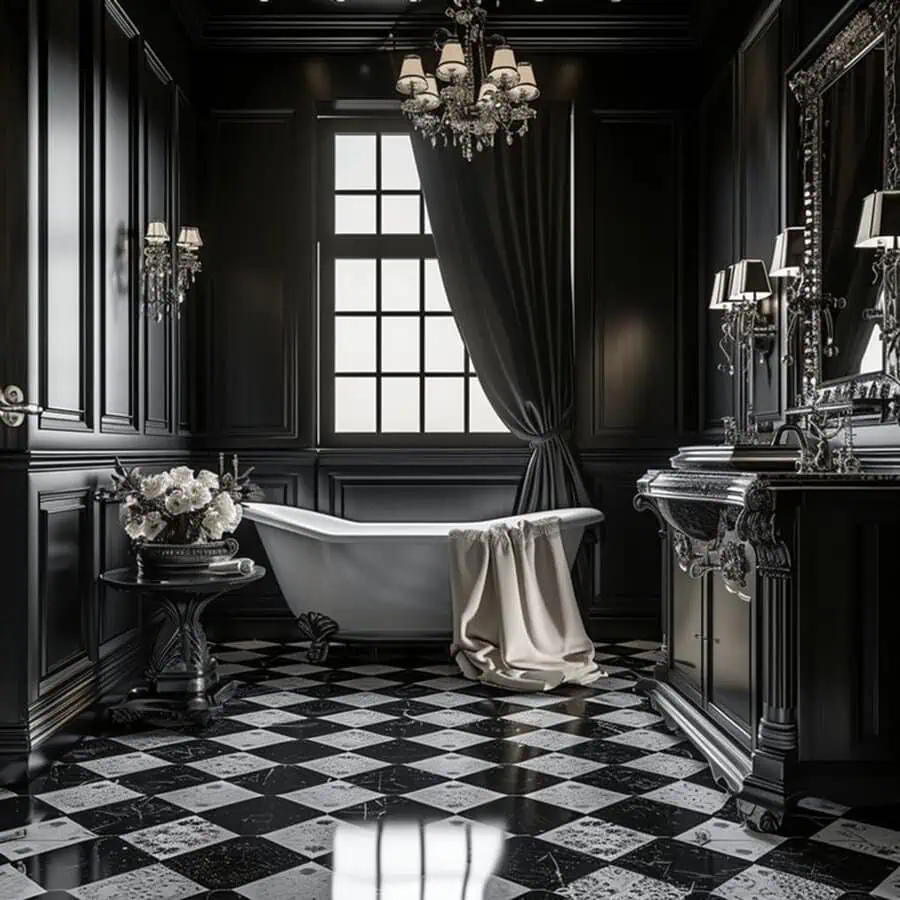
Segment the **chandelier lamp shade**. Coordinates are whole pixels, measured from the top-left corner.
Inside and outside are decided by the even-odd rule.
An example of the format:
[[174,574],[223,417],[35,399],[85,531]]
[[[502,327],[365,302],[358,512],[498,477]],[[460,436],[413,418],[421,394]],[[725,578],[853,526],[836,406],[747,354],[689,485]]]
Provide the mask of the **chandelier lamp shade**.
[[[523,137],[537,112],[529,105],[541,95],[531,63],[517,61],[513,48],[500,35],[486,35],[487,13],[480,0],[453,0],[445,15],[454,23],[454,32],[442,27],[435,33],[434,42],[440,53],[434,76],[426,72],[421,56],[413,54],[404,57],[395,89],[406,98],[401,107],[415,128],[436,147],[439,140],[459,148],[466,160],[472,161],[473,152],[494,146],[497,134],[504,135],[511,146],[516,136]],[[489,46],[492,47],[491,64],[487,64]]]

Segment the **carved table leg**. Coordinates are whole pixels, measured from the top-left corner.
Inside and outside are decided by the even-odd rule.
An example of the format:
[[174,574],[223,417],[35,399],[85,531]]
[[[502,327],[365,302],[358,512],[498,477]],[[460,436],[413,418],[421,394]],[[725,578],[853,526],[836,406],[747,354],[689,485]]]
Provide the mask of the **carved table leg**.
[[305,638],[311,642],[307,655],[307,659],[310,663],[317,664],[324,662],[328,654],[329,644],[339,629],[337,622],[323,613],[312,611],[298,615],[297,621],[298,626]]

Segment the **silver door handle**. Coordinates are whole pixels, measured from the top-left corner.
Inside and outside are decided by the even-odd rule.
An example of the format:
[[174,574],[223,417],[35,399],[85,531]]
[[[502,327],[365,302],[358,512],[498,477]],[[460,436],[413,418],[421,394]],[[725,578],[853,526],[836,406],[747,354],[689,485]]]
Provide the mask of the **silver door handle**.
[[10,427],[16,428],[22,426],[26,415],[39,415],[43,412],[43,408],[35,404],[26,403],[23,390],[15,384],[0,388],[0,421]]

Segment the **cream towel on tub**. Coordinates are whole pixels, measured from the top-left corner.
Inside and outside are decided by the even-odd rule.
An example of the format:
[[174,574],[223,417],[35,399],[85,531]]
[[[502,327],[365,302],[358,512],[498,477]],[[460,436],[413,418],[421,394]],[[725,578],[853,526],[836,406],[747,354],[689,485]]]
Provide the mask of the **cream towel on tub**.
[[575,597],[569,566],[562,542],[559,518],[550,517],[540,520],[498,525],[485,529],[454,529],[449,534],[451,587],[454,627],[451,652],[465,677],[509,689],[529,692],[550,690],[563,683],[589,684],[605,674],[594,661],[594,646],[586,632]]

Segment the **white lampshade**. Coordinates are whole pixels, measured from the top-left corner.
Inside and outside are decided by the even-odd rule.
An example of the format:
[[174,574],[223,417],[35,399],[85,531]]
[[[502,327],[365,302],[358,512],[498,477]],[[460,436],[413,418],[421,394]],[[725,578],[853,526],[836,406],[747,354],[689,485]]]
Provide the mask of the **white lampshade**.
[[421,93],[417,95],[422,104],[423,111],[432,111],[438,108],[442,103],[436,79],[434,75],[426,75],[427,85],[426,89]]
[[436,74],[439,79],[446,81],[462,78],[467,74],[468,68],[466,64],[464,50],[460,42],[454,38],[446,41],[443,46],[439,63],[436,70]]
[[532,65],[528,62],[519,62],[517,68],[519,76],[519,83],[509,91],[513,99],[531,102],[537,99],[540,95]]
[[403,95],[411,96],[427,88],[427,79],[423,67],[421,57],[417,55],[411,54],[404,57],[400,73],[396,85],[396,90]]
[[163,243],[169,241],[169,235],[166,224],[160,221],[153,221],[148,224],[145,239],[148,243]]
[[793,278],[801,275],[804,256],[805,228],[801,227],[791,227],[786,229],[777,236],[772,264],[769,273],[772,278]]
[[477,101],[479,105],[487,102],[490,97],[498,91],[498,88],[493,84],[489,82],[485,82],[480,88]]
[[196,226],[186,226],[181,228],[177,243],[179,247],[187,249],[198,249],[203,246],[203,242],[199,230]]
[[500,45],[495,49],[488,79],[495,84],[508,88],[517,85],[520,77],[513,49],[508,45]]
[[729,288],[729,269],[719,271],[715,274],[709,307],[710,310],[723,310],[728,308],[729,302],[728,296]]
[[875,248],[896,249],[900,248],[900,191],[877,191],[865,197],[857,239],[855,244],[855,248]]

